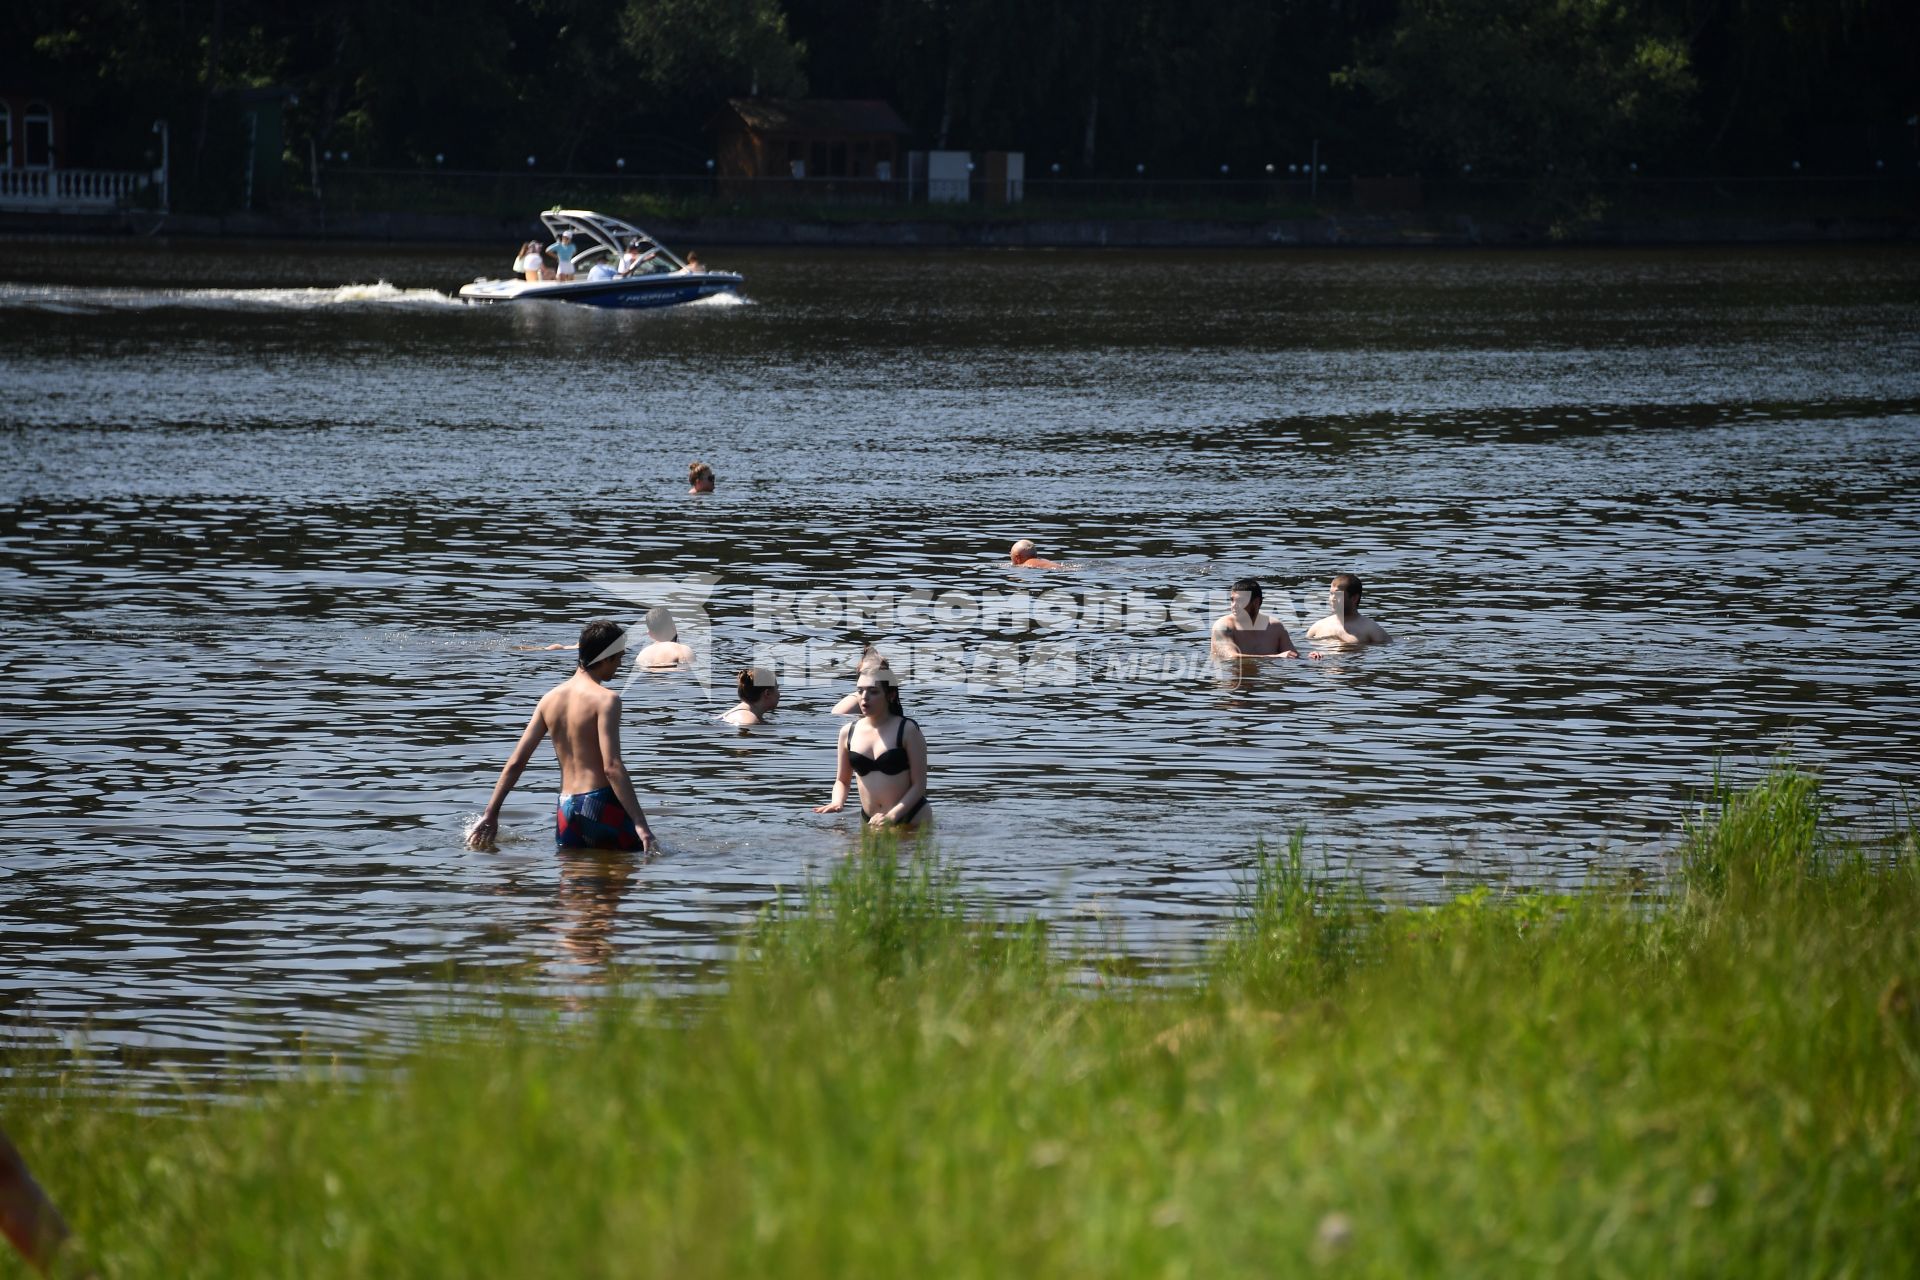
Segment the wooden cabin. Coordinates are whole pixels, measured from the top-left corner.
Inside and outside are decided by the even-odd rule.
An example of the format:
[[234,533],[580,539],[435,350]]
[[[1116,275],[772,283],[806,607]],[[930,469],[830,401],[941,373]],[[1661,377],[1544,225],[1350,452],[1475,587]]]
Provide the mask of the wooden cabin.
[[708,130],[714,139],[717,176],[722,179],[832,179],[886,182],[904,179],[905,143],[912,130],[888,103],[874,100],[732,98],[709,122]]

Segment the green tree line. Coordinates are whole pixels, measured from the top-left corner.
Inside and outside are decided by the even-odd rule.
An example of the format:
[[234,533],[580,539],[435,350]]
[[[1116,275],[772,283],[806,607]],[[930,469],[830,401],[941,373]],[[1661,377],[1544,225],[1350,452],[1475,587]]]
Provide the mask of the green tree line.
[[1032,176],[1201,175],[1305,162],[1315,141],[1334,174],[1610,175],[1615,173],[1758,174],[1915,171],[1920,141],[1920,6],[1908,0],[1113,0],[307,0],[13,0],[0,18],[0,89],[52,97],[68,113],[63,165],[139,166],[154,152],[153,119],[170,121],[177,187],[207,179],[233,144],[235,104],[247,90],[287,90],[286,153],[298,163],[327,150],[381,167],[518,168],[533,154],[542,169],[607,173],[619,155],[630,172],[702,172],[710,151],[705,125],[729,96],[872,97],[892,102],[913,129],[912,145],[1025,151]]

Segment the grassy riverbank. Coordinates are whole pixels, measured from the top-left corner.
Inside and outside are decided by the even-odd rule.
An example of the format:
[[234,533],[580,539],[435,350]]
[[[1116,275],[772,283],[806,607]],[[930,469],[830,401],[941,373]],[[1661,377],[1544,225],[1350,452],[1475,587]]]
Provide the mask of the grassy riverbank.
[[1087,985],[1090,958],[1061,958],[1038,923],[984,920],[942,863],[869,854],[758,928],[723,997],[612,1007],[583,1027],[478,1024],[394,1072],[362,1081],[260,1086],[249,1100],[146,1115],[93,1098],[87,1080],[0,1090],[0,1115],[82,1237],[69,1259],[117,1276],[407,1276],[1274,1275],[1317,1268],[1372,1275],[1907,1275],[1920,1266],[1920,882],[1913,829],[1864,845],[1831,830],[1813,778],[1783,768],[1749,791],[1715,793],[1657,898],[1621,882],[1568,898],[1477,890],[1437,909],[1388,908],[1303,870],[1300,845],[1258,858],[1242,913],[1191,986]]

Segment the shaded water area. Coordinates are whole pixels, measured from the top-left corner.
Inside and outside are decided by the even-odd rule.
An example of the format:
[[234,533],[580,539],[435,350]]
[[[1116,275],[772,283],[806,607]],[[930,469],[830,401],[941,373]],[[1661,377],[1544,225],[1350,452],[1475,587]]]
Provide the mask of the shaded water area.
[[[868,639],[915,664],[906,702],[931,742],[936,841],[980,891],[1166,965],[1217,929],[1254,842],[1306,827],[1309,850],[1393,896],[1434,898],[1455,875],[1577,886],[1596,863],[1654,870],[1717,759],[1743,770],[1782,750],[1828,773],[1841,804],[1869,816],[1916,780],[1920,588],[1920,254],[1909,249],[1532,253],[711,253],[747,276],[747,302],[645,314],[458,306],[448,295],[509,257],[372,248],[20,242],[0,282],[1,667],[0,1040],[125,1050],[130,1080],[159,1060],[217,1079],[310,1053],[357,1052],[464,998],[589,1002],[614,962],[695,984],[736,924],[854,847],[857,814],[823,817],[843,675],[816,671]],[[609,579],[715,577],[698,643],[714,674],[625,677],[625,752],[668,853],[644,864],[552,852],[553,756],[544,746],[507,809],[500,852],[472,854],[460,842],[536,697],[573,659],[514,647],[572,640],[586,617],[639,615]],[[1362,575],[1367,610],[1398,637],[1388,648],[1238,671],[1204,662],[1206,617],[1232,578],[1256,574],[1289,627],[1314,620],[1337,571]],[[718,723],[732,672],[778,643],[799,654],[774,724],[745,735]],[[1079,567],[1045,576],[1005,564],[1021,535]],[[717,494],[684,493],[693,457],[718,468]]]

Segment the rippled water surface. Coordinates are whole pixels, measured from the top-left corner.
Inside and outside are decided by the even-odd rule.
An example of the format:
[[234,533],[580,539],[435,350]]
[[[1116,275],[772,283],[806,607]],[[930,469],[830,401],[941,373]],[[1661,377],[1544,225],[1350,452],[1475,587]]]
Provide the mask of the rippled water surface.
[[[562,308],[465,309],[447,295],[508,256],[371,248],[14,242],[0,291],[0,513],[1,1039],[130,1050],[216,1072],[365,1047],[471,990],[577,1003],[620,961],[693,982],[733,925],[851,848],[853,822],[822,816],[843,677],[789,680],[774,725],[744,735],[716,722],[730,674],[775,642],[816,662],[871,640],[916,665],[907,703],[930,741],[937,842],[987,894],[1074,921],[1148,957],[1179,957],[1226,911],[1251,846],[1304,825],[1311,848],[1396,894],[1430,897],[1451,872],[1577,884],[1597,859],[1654,865],[1717,758],[1747,769],[1781,748],[1827,771],[1850,809],[1883,809],[1916,778],[1920,591],[1920,252],[1245,253],[709,253],[747,276],[747,301],[628,316]],[[668,853],[649,864],[552,852],[553,759],[545,747],[508,806],[501,852],[470,854],[460,842],[535,699],[573,659],[515,648],[571,639],[588,616],[638,616],[610,579],[716,576],[699,645],[719,685],[681,673],[626,683],[625,752]],[[1205,663],[1205,605],[1241,574],[1259,575],[1282,621],[1310,623],[1337,571],[1357,571],[1392,646],[1240,671]],[[1047,575],[1007,567],[1006,545],[1025,535],[1078,567]],[[718,468],[716,495],[684,493],[694,456]]]

